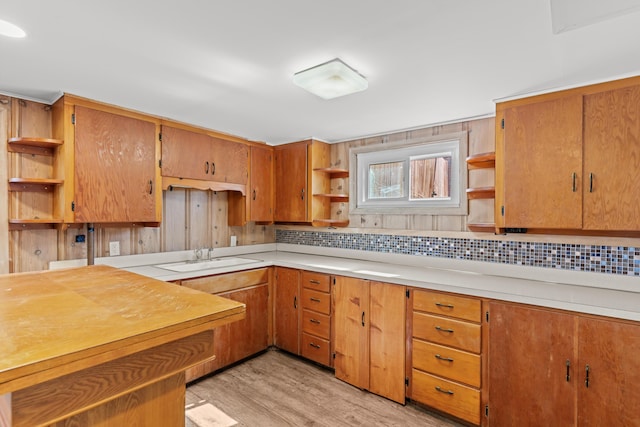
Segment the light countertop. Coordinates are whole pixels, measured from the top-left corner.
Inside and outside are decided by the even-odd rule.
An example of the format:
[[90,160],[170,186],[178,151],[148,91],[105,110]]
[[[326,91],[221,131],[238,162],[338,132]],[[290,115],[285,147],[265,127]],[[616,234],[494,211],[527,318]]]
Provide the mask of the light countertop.
[[[280,266],[373,280],[489,298],[632,320],[640,321],[640,279],[636,277],[562,270],[440,258],[390,254],[340,249],[331,249],[289,244],[264,244],[258,245],[215,249],[214,257],[240,257],[255,260],[249,264],[189,272],[174,272],[157,267],[158,264],[193,259],[193,251],[187,251],[95,259],[97,264],[104,263],[146,276],[166,281],[172,281],[270,266]],[[51,268],[61,268],[81,264],[85,260],[53,262]]]

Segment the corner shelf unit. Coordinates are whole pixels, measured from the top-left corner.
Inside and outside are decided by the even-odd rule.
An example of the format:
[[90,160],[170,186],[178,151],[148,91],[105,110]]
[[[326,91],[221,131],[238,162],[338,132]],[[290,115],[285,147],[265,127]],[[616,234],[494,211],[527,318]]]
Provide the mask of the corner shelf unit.
[[[313,225],[316,226],[343,227],[347,227],[349,224],[349,220],[326,218],[313,218]],[[329,180],[336,178],[349,178],[349,172],[347,169],[331,168],[314,168],[313,171],[325,174],[327,175]],[[342,193],[314,193],[313,196],[319,198],[327,199],[330,203],[340,203],[349,201],[349,195]]]
[[[63,144],[63,141],[55,139],[31,137],[20,137],[8,139],[7,151],[19,154],[24,154],[48,156],[52,157],[56,155],[56,149]],[[8,179],[8,192],[22,192],[43,193],[54,192],[64,181],[60,179],[50,178],[12,177]],[[64,219],[51,217],[41,218],[36,216],[33,218],[9,218],[9,230],[16,230],[54,228],[56,224],[62,224]]]
[[[466,161],[468,170],[487,169],[491,169],[495,168],[495,152],[488,152],[474,155],[467,157]],[[468,200],[484,199],[495,199],[495,187],[476,187],[466,189]],[[466,225],[470,231],[479,232],[495,232],[495,223],[470,223]]]

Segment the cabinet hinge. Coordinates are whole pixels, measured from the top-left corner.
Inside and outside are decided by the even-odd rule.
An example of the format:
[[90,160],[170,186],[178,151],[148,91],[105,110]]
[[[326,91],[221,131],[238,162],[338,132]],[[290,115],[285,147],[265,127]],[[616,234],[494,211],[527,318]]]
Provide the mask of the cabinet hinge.
[[332,358],[335,359],[336,358],[336,354],[335,351],[332,355]]
[[407,386],[408,388],[409,384],[409,377],[405,377],[405,386]]
[[332,277],[333,283],[334,286],[336,284],[336,280],[335,276]]
[[159,138],[158,136],[160,143],[162,140],[162,133],[159,133]]
[[75,114],[74,112],[71,116],[71,124],[75,125]]
[[71,203],[71,211],[74,212],[75,210],[75,203],[73,200]]
[[504,129],[505,127],[505,122],[504,118],[502,118],[501,123],[501,128]]
[[159,167],[162,168],[162,160],[161,159],[157,162],[159,163]]
[[504,216],[505,214],[505,210],[504,205],[501,205],[501,216],[505,217]]
[[486,311],[485,316],[487,324],[489,321],[489,311]]
[[410,290],[407,289],[406,292],[406,298],[409,299],[410,297]]
[[487,404],[485,407],[485,417],[488,417],[489,415],[489,407]]

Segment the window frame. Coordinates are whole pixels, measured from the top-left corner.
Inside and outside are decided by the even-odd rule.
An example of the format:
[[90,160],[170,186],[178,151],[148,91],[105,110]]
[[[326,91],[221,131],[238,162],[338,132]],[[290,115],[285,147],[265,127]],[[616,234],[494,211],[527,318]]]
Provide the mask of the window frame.
[[[425,137],[420,137],[388,143],[376,144],[358,147],[352,147],[349,152],[350,186],[350,214],[394,214],[399,215],[406,214],[443,215],[467,215],[468,207],[466,190],[467,184],[467,172],[466,161],[468,145],[468,135],[466,131]],[[410,174],[409,167],[411,158],[424,156],[433,157],[446,152],[452,152],[452,157],[450,179],[450,198],[418,199],[410,200]],[[369,180],[368,178],[369,164],[390,163],[395,161],[406,161],[405,176],[406,195],[402,200],[397,198],[381,199],[367,199]]]

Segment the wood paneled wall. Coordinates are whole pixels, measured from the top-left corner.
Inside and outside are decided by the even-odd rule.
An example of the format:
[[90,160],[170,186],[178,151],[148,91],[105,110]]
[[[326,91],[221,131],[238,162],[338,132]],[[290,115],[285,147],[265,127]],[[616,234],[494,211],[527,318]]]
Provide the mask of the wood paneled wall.
[[[450,231],[467,231],[466,226],[468,222],[493,222],[494,208],[493,199],[481,199],[477,200],[469,200],[469,212],[467,216],[444,215],[421,215],[415,214],[401,215],[349,215],[349,202],[339,203],[332,203],[332,218],[349,219],[351,228],[393,229],[399,230]],[[494,151],[495,147],[495,119],[491,117],[483,119],[431,127],[415,130],[343,142],[332,145],[331,160],[332,167],[349,169],[349,149],[356,147],[387,143],[421,137],[427,137],[464,131],[468,131],[468,155]],[[494,174],[493,169],[468,171],[469,185],[463,184],[462,188],[494,186]],[[332,179],[331,186],[331,193],[348,193],[350,178]]]
[[[50,138],[52,133],[51,110],[47,105],[0,95],[0,154],[0,221],[0,273],[35,271],[47,269],[51,260],[85,259],[87,255],[87,242],[76,242],[77,235],[87,235],[86,224],[71,225],[67,228],[13,231],[8,230],[8,216],[31,217],[42,211],[44,215],[52,212],[53,197],[51,193],[7,192],[8,177],[50,177],[54,174],[52,158],[47,156],[16,154],[7,152],[7,140],[11,137],[25,136]],[[217,192],[181,189],[172,191],[165,191],[163,195],[163,219],[160,227],[144,227],[126,224],[121,226],[105,226],[95,223],[95,257],[109,256],[109,241],[119,241],[121,255],[152,253],[229,246],[231,234],[237,236],[237,245],[246,245],[275,242],[275,227],[250,223],[241,227],[229,227],[227,221],[228,202],[226,192]]]

